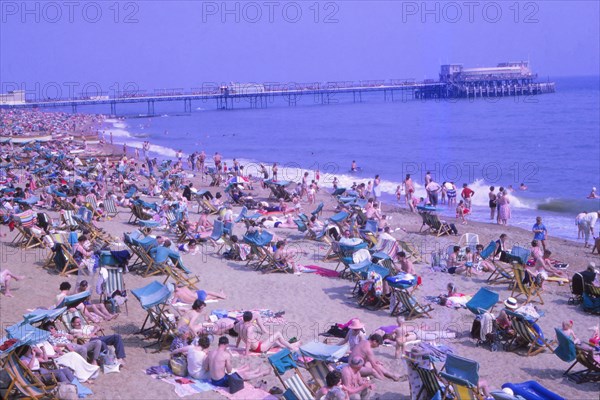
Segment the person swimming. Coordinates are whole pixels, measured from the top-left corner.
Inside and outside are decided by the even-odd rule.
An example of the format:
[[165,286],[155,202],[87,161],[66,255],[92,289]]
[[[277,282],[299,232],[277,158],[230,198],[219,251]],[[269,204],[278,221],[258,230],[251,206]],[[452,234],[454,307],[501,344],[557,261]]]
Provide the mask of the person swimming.
[[596,192],[596,187],[592,187],[592,191],[590,193],[587,197],[589,199],[596,199],[600,198],[600,194],[599,196]]

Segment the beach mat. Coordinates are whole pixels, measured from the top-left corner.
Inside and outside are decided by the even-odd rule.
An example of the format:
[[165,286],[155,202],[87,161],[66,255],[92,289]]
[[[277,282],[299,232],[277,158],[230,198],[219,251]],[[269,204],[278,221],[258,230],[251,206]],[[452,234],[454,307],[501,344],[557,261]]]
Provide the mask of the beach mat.
[[320,276],[335,278],[339,277],[339,272],[335,271],[325,268],[317,266],[312,265],[310,266],[304,266],[302,267],[310,270]]
[[276,400],[279,398],[261,389],[254,388],[249,383],[245,383],[243,389],[239,391],[234,394],[229,393],[228,389],[222,388],[215,389],[215,393],[216,392],[232,400],[245,400],[250,399],[255,400]]

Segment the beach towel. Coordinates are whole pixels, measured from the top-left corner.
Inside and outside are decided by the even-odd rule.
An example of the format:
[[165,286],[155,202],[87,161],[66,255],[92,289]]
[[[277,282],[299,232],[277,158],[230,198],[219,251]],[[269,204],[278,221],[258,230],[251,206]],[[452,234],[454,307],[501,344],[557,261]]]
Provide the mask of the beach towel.
[[309,265],[311,266],[304,266],[303,268],[310,270],[320,276],[335,278],[339,277],[339,272],[335,271],[325,268],[313,265]]
[[250,385],[246,383],[243,389],[239,391],[234,394],[229,393],[228,389],[220,388],[216,388],[215,391],[220,394],[232,400],[244,400],[248,399],[259,400],[277,400],[278,397],[270,394],[262,389],[255,388]]
[[100,367],[95,365],[89,364],[82,356],[75,352],[69,352],[55,359],[57,364],[72,369],[76,378],[81,382],[85,382],[89,379],[94,379],[98,374]]

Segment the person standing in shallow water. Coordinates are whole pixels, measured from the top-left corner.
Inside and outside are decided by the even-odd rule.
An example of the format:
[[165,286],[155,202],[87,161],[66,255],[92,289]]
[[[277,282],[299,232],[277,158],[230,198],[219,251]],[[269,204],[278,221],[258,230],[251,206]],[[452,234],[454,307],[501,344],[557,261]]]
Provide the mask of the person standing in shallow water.
[[495,187],[491,186],[488,194],[489,200],[490,216],[490,220],[494,220],[497,204],[497,196],[494,191],[495,191]]
[[534,234],[534,238],[532,239],[536,240],[542,244],[543,251],[546,251],[546,247],[545,242],[547,235],[547,230],[545,226],[542,222],[542,218],[540,217],[536,217],[536,222],[533,226],[532,231]]

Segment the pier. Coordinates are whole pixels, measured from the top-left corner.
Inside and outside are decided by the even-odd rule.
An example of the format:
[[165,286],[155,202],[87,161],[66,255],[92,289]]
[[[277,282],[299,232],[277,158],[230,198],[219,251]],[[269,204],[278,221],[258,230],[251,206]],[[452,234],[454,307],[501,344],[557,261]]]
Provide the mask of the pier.
[[241,107],[248,108],[266,108],[279,97],[289,106],[296,106],[304,100],[309,99],[312,104],[330,104],[344,98],[355,103],[362,103],[364,94],[381,93],[385,102],[406,101],[410,100],[480,98],[518,96],[530,96],[555,92],[554,82],[536,82],[537,75],[530,72],[527,62],[501,63],[498,67],[465,69],[460,64],[442,65],[439,81],[427,80],[419,82],[405,80],[315,83],[282,85],[278,84],[248,84],[232,83],[228,85],[197,88],[187,92],[183,89],[162,89],[149,93],[142,91],[123,92],[112,96],[101,94],[91,97],[83,97],[67,99],[27,100],[23,91],[0,95],[0,108],[70,108],[75,114],[80,106],[109,105],[111,115],[117,115],[117,106],[125,104],[145,103],[148,117],[155,115],[155,104],[163,102],[180,102],[184,113],[192,113],[193,102],[214,102],[217,109],[228,110]]

